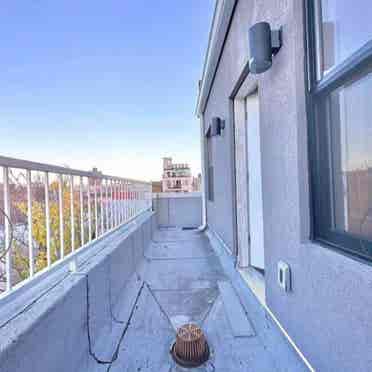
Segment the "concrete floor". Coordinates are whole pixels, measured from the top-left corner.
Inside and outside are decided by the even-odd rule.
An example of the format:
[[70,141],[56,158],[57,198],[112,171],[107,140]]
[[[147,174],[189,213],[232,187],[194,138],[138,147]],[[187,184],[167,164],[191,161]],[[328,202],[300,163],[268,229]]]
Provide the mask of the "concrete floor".
[[113,312],[128,313],[128,325],[120,340],[114,360],[110,365],[102,365],[96,371],[127,372],[174,372],[186,370],[176,366],[168,352],[174,340],[177,327],[188,322],[196,323],[203,328],[210,346],[211,354],[210,360],[203,366],[192,370],[205,372],[276,371],[294,372],[307,370],[300,359],[268,317],[259,303],[248,289],[242,291],[237,288],[236,295],[244,315],[242,327],[252,327],[250,336],[236,337],[234,313],[237,309],[232,309],[223,300],[219,284],[227,284],[232,281],[222,268],[220,255],[216,254],[206,236],[195,231],[170,229],[157,231],[151,244],[146,251],[143,264],[139,271],[128,284],[126,292]]

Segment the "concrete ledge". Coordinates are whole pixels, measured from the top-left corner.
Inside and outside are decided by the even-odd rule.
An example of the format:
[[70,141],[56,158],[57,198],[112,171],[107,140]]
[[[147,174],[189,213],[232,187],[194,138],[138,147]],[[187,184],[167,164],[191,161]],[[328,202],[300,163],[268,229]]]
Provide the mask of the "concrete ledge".
[[[125,325],[129,311],[120,304],[121,310],[117,305],[124,292],[135,296],[137,280],[136,270],[142,263],[144,249],[151,239],[155,217],[153,212],[147,212],[129,224],[116,231],[92,246],[88,255],[81,257],[78,263],[78,272],[71,274],[66,268],[46,279],[46,284],[41,280],[31,291],[36,294],[36,288],[45,288],[37,298],[21,292],[15,303],[11,301],[3,304],[2,315],[14,312],[11,318],[5,319],[0,328],[0,372],[24,372],[28,371],[47,372],[79,372],[83,370],[96,371],[106,371],[108,365],[98,364],[96,359],[112,359],[117,343]],[[133,278],[132,286],[127,285]],[[115,318],[114,311],[120,319]],[[128,304],[134,302],[129,299]]]
[[119,245],[110,255],[108,259],[108,271],[107,276],[111,286],[112,303],[115,305],[118,297],[121,292],[132,275],[134,274],[136,265],[134,259],[133,239],[129,236],[122,240]]
[[86,283],[83,277],[70,276],[51,290],[34,305],[25,312],[18,315],[16,319],[0,329],[0,372],[47,371],[63,372],[68,371],[78,371],[78,366],[88,365],[88,340],[86,336],[86,325],[87,311],[85,291]]

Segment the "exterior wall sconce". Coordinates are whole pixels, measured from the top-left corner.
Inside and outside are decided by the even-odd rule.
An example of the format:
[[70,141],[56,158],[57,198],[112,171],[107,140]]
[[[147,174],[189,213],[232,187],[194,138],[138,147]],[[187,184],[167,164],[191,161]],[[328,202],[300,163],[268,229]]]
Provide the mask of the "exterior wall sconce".
[[225,127],[225,120],[222,119],[218,117],[213,117],[211,121],[211,122],[206,129],[205,134],[206,137],[221,136]]
[[219,135],[220,136],[225,128],[225,121],[218,117],[214,117],[213,119],[212,117],[212,122],[210,128],[210,136],[215,136]]
[[249,37],[250,57],[249,64],[250,72],[257,74],[267,71],[272,65],[272,56],[278,53],[282,44],[281,29],[277,30],[271,30],[270,24],[266,22],[258,22],[249,29]]

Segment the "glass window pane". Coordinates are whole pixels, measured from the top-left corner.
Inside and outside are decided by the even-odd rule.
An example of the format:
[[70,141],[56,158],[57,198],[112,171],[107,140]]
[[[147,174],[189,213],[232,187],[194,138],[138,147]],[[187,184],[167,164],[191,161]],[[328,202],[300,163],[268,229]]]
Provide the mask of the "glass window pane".
[[372,240],[372,106],[370,100],[372,92],[372,72],[360,79],[343,86],[331,94],[328,99],[328,110],[332,174],[331,179],[333,199],[331,205],[333,204],[333,228],[340,231],[344,231]]
[[318,39],[320,51],[319,53],[320,75],[326,74],[335,66],[347,58],[370,40],[372,39],[372,2],[369,0],[348,1],[332,0],[316,0],[318,5],[317,10],[319,15],[317,18],[322,20],[318,25]]

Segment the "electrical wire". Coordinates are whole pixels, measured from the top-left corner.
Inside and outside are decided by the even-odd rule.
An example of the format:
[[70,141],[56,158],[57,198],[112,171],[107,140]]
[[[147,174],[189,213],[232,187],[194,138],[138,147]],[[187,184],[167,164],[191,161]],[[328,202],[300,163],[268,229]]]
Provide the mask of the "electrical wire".
[[125,325],[122,333],[118,343],[114,351],[112,358],[109,360],[103,360],[97,357],[93,349],[91,333],[90,328],[90,293],[89,280],[88,275],[85,275],[86,279],[86,290],[87,312],[87,332],[89,349],[89,353],[95,361],[99,364],[110,365],[108,371],[110,368],[112,363],[113,363],[118,359],[120,346],[124,338],[131,323],[138,302],[145,285],[143,281],[135,300],[133,305],[128,319]]

